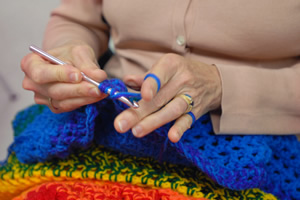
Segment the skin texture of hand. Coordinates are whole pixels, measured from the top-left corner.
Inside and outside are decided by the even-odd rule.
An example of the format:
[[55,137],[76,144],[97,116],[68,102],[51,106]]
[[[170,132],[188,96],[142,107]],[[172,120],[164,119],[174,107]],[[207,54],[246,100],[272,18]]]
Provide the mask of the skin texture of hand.
[[187,94],[191,96],[194,102],[192,111],[197,120],[201,116],[209,111],[219,108],[221,104],[222,89],[220,76],[216,67],[212,65],[208,65],[203,63],[187,59],[181,56],[174,54],[166,54],[154,65],[149,72],[154,74],[161,80],[161,88],[157,93],[157,82],[152,78],[148,78],[143,82],[143,76],[128,76],[124,78],[124,82],[136,86],[141,85],[141,92],[142,98],[139,102],[140,107],[136,109],[129,108],[118,115],[114,122],[114,126],[118,132],[123,133],[131,129],[133,133],[136,137],[142,137],[169,122],[176,120],[174,124],[170,129],[168,133],[169,139],[173,142],[178,142],[185,131],[189,129],[192,124],[192,119],[190,115],[184,114],[188,106],[185,100],[180,97],[176,97],[176,95]]
[[[21,67],[25,75],[23,82],[23,88],[34,92],[34,99],[37,104],[43,104],[48,105],[52,112],[57,113],[70,111],[84,105],[93,103],[105,98],[106,95],[101,93],[98,88],[82,79],[81,71],[96,81],[100,82],[106,79],[107,77],[106,73],[98,67],[92,48],[87,45],[74,42],[62,46],[48,51],[48,53],[69,64],[63,66],[50,63],[34,53],[30,53],[23,58],[21,62]],[[49,105],[49,98],[52,98],[52,103],[53,107]]]

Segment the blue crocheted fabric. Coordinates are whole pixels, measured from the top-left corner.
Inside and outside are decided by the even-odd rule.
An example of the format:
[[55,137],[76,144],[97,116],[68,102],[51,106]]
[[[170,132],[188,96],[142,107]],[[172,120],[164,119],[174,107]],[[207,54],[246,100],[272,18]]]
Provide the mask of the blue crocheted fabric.
[[[238,136],[220,135],[216,136],[213,132],[209,115],[205,115],[196,121],[192,128],[187,131],[178,143],[171,143],[167,137],[168,130],[172,123],[165,125],[147,136],[142,138],[135,138],[130,131],[124,134],[117,133],[113,126],[113,121],[116,116],[127,107],[115,100],[106,99],[99,102],[68,113],[56,114],[52,113],[46,106],[36,105],[28,108],[17,115],[13,123],[15,131],[15,139],[9,150],[15,152],[19,160],[26,163],[41,162],[57,158],[66,158],[74,150],[80,148],[86,149],[94,143],[131,155],[153,157],[159,160],[189,166],[195,166],[200,170],[204,172],[220,185],[236,190],[252,188],[258,188],[273,194],[282,199],[300,199],[300,144],[295,136],[268,136],[264,135],[254,136]],[[126,89],[122,82],[112,79],[109,83],[119,91],[125,91]]]

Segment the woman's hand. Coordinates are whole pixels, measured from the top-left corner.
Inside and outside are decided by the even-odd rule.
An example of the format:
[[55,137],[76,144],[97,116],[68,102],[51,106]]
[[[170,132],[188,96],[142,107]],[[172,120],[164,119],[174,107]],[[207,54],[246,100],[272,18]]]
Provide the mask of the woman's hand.
[[[190,96],[194,103],[191,111],[197,119],[201,116],[209,111],[219,108],[221,103],[221,96],[222,90],[220,77],[217,68],[214,66],[191,60],[175,54],[166,54],[155,64],[149,72],[156,75],[161,80],[161,88],[157,93],[158,85],[154,78],[147,78],[141,85],[141,91],[142,99],[139,103],[140,107],[137,109],[130,108],[123,112],[115,119],[114,126],[118,132],[123,133],[131,129],[133,133],[136,137],[142,137],[169,122],[176,120],[174,124],[170,129],[168,133],[169,139],[173,142],[178,142],[184,133],[192,124],[192,117],[185,113],[189,105],[183,98],[176,95],[186,94]],[[125,83],[127,82],[141,84],[141,81],[144,76],[129,76],[124,79]]]
[[63,66],[59,65],[55,65],[50,63],[34,53],[31,53],[24,57],[21,62],[21,67],[25,74],[25,77],[23,81],[23,88],[34,92],[34,99],[37,104],[43,104],[48,105],[51,110],[55,113],[59,113],[73,110],[81,106],[99,101],[107,95],[100,93],[97,87],[85,81],[82,81],[82,76],[79,72],[83,72],[88,76],[95,80],[100,82],[106,79],[107,75],[103,70],[99,69],[94,53],[91,47],[82,43],[77,42],[73,42],[51,50],[48,53],[69,64]]

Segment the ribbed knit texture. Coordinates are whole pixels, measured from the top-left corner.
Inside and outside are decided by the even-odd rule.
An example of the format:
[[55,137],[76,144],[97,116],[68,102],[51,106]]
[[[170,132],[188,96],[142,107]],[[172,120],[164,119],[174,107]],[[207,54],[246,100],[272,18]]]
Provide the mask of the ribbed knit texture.
[[62,160],[55,159],[50,162],[31,164],[20,163],[14,153],[11,154],[4,166],[0,167],[0,200],[9,200],[14,197],[25,191],[53,181],[73,181],[82,182],[94,180],[97,181],[108,181],[129,184],[145,188],[160,189],[172,189],[173,191],[186,196],[199,198],[204,197],[211,200],[239,200],[243,199],[268,200],[277,200],[273,195],[265,193],[258,189],[252,189],[236,191],[225,188],[215,183],[202,172],[192,167],[185,167],[181,165],[170,164],[165,162],[161,163],[151,158],[144,158],[127,155],[98,146],[92,146],[85,151],[77,150],[66,159]]
[[[220,185],[235,190],[251,188],[258,188],[271,193],[283,199],[300,199],[300,145],[295,136],[226,136],[214,135],[209,116],[205,115],[195,122],[194,126],[186,132],[181,140],[175,144],[168,141],[167,132],[171,124],[166,125],[143,138],[135,138],[130,131],[124,134],[117,133],[113,127],[113,121],[117,114],[124,110],[125,106],[118,101],[107,99],[72,112],[60,114],[53,114],[48,108],[41,106],[33,106],[22,112],[17,116],[14,125],[16,132],[15,140],[9,151],[15,152],[19,160],[26,163],[41,162],[55,158],[66,158],[75,149],[86,149],[94,142],[124,153],[142,157],[149,156],[161,161],[165,161],[176,164],[181,164],[189,167],[194,166],[205,173]],[[110,85],[120,91],[126,91],[125,86],[119,80],[112,80]]]

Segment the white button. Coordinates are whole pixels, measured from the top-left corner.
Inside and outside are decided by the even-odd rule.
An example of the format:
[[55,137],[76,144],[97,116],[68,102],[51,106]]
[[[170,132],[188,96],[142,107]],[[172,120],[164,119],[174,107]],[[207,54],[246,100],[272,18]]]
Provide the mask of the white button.
[[177,36],[176,40],[177,44],[181,46],[185,45],[186,42],[184,36],[180,35],[178,36]]

